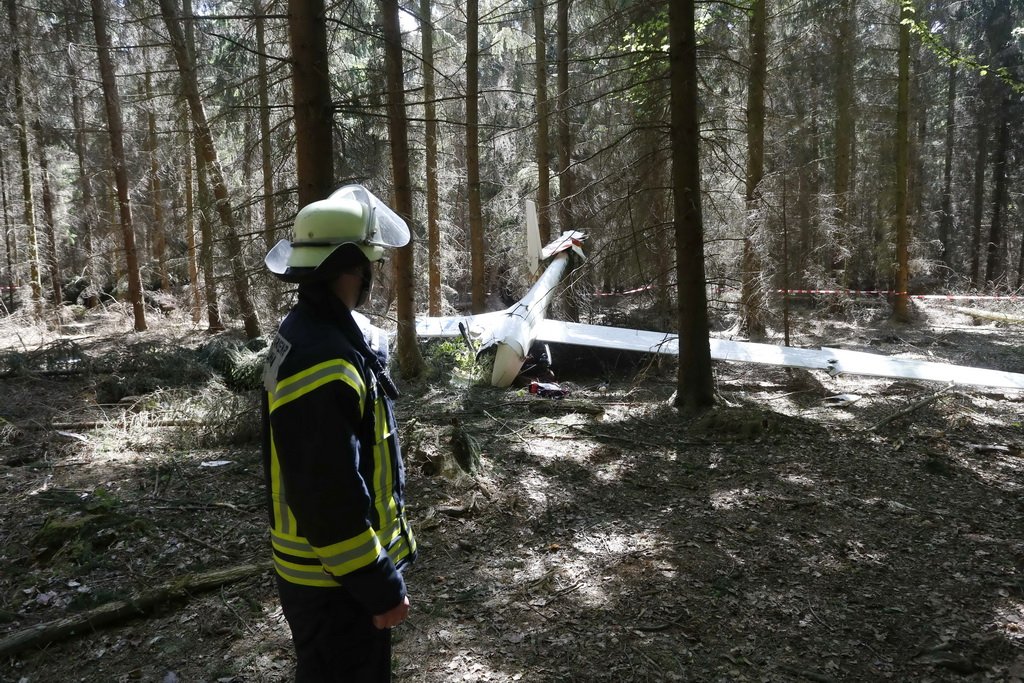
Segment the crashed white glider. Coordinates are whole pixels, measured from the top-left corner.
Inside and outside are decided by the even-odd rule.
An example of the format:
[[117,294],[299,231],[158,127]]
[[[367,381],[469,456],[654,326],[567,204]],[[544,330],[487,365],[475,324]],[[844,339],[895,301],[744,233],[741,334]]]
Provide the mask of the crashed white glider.
[[[495,387],[508,387],[519,373],[534,342],[567,344],[626,351],[678,355],[678,336],[668,333],[559,321],[546,317],[551,297],[567,268],[570,253],[582,254],[582,233],[566,232],[541,251],[536,223],[536,213],[532,202],[527,202],[528,249],[535,274],[537,261],[551,259],[546,270],[522,299],[506,310],[473,315],[419,318],[415,327],[420,338],[464,336],[478,353],[497,347],[491,381]],[[869,353],[833,348],[810,349],[710,338],[711,358],[719,360],[822,370],[832,375],[849,374],[912,379],[965,385],[1024,390],[1024,374],[910,359],[900,359]]]

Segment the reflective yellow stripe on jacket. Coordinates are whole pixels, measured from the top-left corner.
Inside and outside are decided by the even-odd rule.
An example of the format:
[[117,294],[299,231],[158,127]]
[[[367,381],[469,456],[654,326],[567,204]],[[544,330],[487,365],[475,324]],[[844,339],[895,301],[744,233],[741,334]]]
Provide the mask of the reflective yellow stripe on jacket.
[[342,381],[354,389],[359,397],[360,415],[365,408],[366,387],[357,369],[348,361],[341,359],[333,359],[319,364],[278,381],[269,393],[269,409],[271,413],[280,407],[331,381]]
[[[377,397],[373,407],[376,430],[373,449],[374,471],[373,481],[369,483],[378,529],[369,528],[357,535],[325,547],[314,547],[306,538],[296,535],[297,523],[288,504],[275,441],[271,430],[270,456],[274,526],[271,531],[275,569],[286,581],[302,585],[325,587],[338,586],[334,579],[374,563],[381,553],[386,553],[396,565],[414,552],[415,542],[404,518],[399,512],[393,493],[394,477],[389,427],[384,401]],[[367,389],[360,374],[352,364],[342,359],[331,359],[277,381],[268,393],[269,413],[331,381],[341,381],[355,390],[359,398],[360,415],[366,410]]]

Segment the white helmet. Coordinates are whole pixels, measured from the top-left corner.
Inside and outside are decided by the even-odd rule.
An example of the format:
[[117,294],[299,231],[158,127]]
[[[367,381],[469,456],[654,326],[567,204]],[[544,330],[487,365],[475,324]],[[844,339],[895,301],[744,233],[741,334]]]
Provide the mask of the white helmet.
[[265,263],[270,271],[283,280],[290,282],[299,282],[327,277],[333,274],[322,272],[329,257],[345,244],[353,244],[369,262],[377,261],[384,257],[385,249],[402,247],[410,241],[408,224],[362,185],[347,185],[334,192],[326,199],[313,202],[302,208],[296,216],[293,229],[293,240],[280,240],[265,257]]

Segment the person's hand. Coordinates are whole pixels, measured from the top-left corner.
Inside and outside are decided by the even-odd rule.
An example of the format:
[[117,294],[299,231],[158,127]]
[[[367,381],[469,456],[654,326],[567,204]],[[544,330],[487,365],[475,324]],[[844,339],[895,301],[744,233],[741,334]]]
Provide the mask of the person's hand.
[[373,615],[372,620],[375,627],[381,630],[396,626],[407,618],[410,608],[410,602],[407,595],[401,603],[385,613]]

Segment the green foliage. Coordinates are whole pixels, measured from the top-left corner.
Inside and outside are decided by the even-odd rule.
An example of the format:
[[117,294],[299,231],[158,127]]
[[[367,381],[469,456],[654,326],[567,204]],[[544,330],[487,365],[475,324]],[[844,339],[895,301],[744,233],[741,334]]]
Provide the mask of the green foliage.
[[[916,36],[929,50],[948,66],[962,67],[976,72],[979,76],[984,77],[990,74],[1017,93],[1024,93],[1024,82],[1009,68],[1002,66],[995,66],[990,63],[983,63],[979,57],[967,54],[943,42],[943,35],[933,30],[925,20],[916,19],[916,10],[910,0],[902,0],[902,7],[910,16],[901,18],[901,25],[909,26],[912,35]],[[1014,28],[1013,35],[1018,38],[1022,29]]]
[[489,376],[490,370],[485,363],[478,362],[473,353],[466,345],[462,339],[429,340],[423,347],[423,355],[431,377],[450,377],[452,382],[467,386],[485,382]]
[[666,6],[646,20],[637,23],[623,35],[619,48],[627,54],[634,76],[631,87],[624,94],[625,100],[634,106],[646,111],[657,107],[660,101],[664,99],[665,84],[660,82],[667,65],[667,57],[669,48],[668,35],[668,14]]

